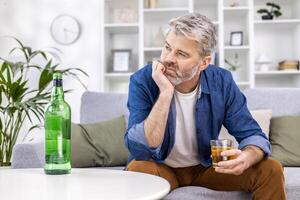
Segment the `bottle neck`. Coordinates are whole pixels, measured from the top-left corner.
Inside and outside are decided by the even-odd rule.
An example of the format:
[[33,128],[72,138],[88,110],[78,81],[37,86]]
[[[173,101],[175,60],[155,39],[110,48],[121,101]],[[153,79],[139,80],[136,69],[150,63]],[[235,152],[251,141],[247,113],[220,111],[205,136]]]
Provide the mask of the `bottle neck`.
[[51,101],[56,100],[64,100],[64,93],[62,85],[62,80],[60,79],[56,79],[54,80],[53,81],[53,87],[51,95]]

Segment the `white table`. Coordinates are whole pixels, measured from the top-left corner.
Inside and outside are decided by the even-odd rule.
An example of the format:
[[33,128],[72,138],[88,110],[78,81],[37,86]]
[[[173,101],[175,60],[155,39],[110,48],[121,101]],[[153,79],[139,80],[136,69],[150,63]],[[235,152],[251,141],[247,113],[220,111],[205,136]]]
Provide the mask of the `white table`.
[[45,175],[42,169],[14,169],[0,168],[0,198],[4,200],[103,200],[108,200],[112,199],[121,200],[146,200],[159,199],[167,195],[170,189],[169,183],[164,179],[156,176],[140,173],[117,170],[112,170],[96,168],[76,169],[72,169],[72,173],[67,175]]

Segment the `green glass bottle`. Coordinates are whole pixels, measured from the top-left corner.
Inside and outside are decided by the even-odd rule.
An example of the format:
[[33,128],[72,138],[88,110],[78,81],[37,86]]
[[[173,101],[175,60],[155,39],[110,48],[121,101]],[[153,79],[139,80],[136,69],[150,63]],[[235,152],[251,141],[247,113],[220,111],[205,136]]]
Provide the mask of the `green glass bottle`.
[[51,95],[51,101],[47,106],[45,110],[45,163],[44,170],[46,174],[67,174],[71,173],[71,165],[70,161],[71,151],[71,134],[70,130],[71,124],[71,110],[69,105],[65,102],[64,97],[64,93],[62,83],[62,74],[59,72],[55,72],[53,75],[53,87]]

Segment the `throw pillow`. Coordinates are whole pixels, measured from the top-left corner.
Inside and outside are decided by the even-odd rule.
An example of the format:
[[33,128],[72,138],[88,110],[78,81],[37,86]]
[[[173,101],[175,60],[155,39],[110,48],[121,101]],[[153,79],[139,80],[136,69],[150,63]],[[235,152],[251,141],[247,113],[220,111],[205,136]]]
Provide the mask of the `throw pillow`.
[[85,167],[108,166],[118,166],[125,165],[127,161],[128,156],[128,152],[124,144],[124,134],[126,130],[126,122],[124,116],[122,116],[117,118],[105,121],[95,123],[85,124],[72,124],[71,131],[71,142],[72,148],[71,155],[71,161],[72,167]]
[[272,147],[272,157],[277,160],[281,162],[283,166],[300,167],[300,150],[299,146],[300,142],[300,116],[284,116],[282,117],[278,117],[272,118],[271,122],[270,133],[270,140]]
[[[252,116],[257,122],[261,128],[264,133],[265,133],[268,138],[269,136],[269,132],[270,122],[272,115],[272,110],[270,109],[264,109],[260,110],[256,110],[250,111],[250,112]],[[234,141],[234,147],[236,148],[238,147],[238,143],[234,137],[228,133],[227,129],[223,126],[222,126],[219,137],[219,139],[230,139]]]

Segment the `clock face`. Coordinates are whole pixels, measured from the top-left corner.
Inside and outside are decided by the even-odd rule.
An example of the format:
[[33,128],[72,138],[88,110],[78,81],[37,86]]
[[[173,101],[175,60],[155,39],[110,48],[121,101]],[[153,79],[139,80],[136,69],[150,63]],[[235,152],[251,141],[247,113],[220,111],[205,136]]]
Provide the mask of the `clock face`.
[[73,17],[69,15],[58,15],[53,21],[50,28],[51,35],[55,41],[61,44],[66,45],[74,43],[79,37],[81,32],[81,28],[79,22]]

